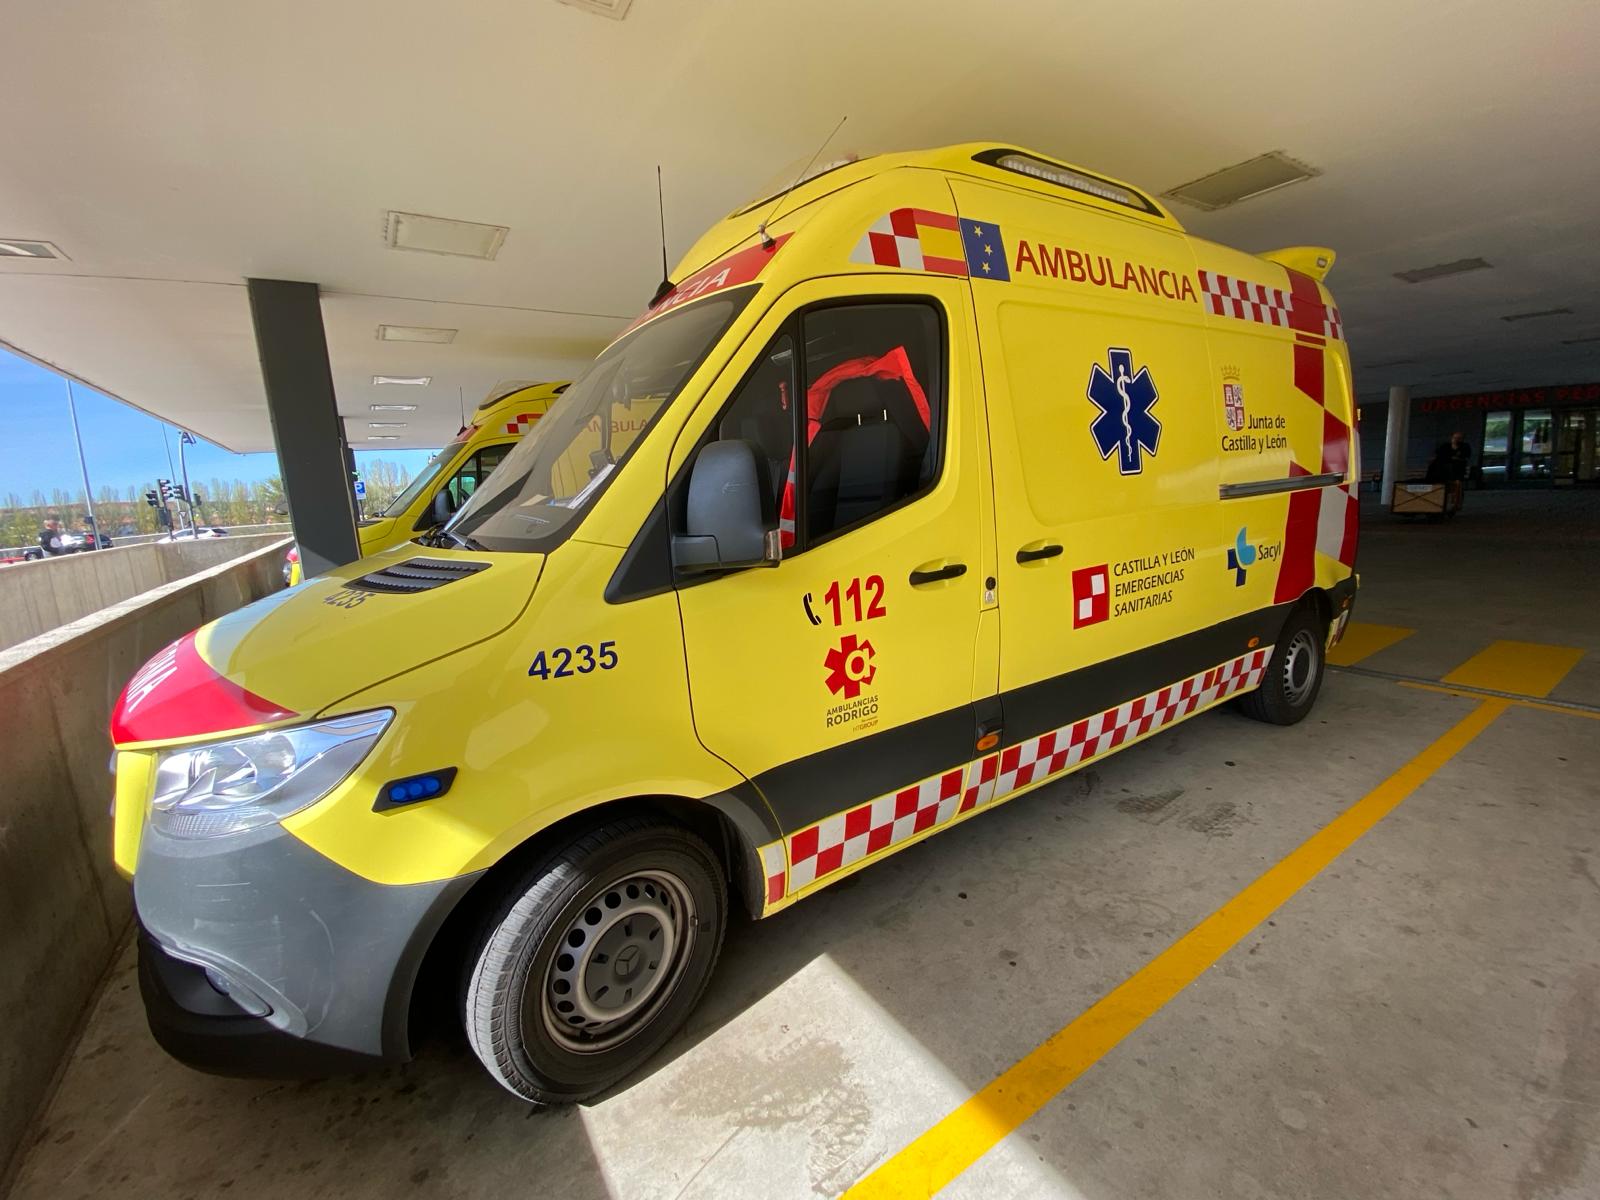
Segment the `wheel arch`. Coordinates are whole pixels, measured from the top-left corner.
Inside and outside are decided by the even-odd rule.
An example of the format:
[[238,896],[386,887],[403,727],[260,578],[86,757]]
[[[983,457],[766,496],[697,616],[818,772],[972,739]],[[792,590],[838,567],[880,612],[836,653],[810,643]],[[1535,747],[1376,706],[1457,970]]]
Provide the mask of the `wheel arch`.
[[781,837],[768,808],[752,785],[743,785],[702,799],[670,795],[644,795],[617,799],[574,813],[538,830],[491,865],[456,902],[433,935],[424,953],[408,997],[405,1042],[414,1051],[418,1026],[432,1026],[455,1014],[464,954],[479,921],[504,895],[507,887],[561,847],[591,829],[628,817],[662,817],[699,835],[717,856],[733,900],[756,919],[763,914],[766,885],[758,847]]

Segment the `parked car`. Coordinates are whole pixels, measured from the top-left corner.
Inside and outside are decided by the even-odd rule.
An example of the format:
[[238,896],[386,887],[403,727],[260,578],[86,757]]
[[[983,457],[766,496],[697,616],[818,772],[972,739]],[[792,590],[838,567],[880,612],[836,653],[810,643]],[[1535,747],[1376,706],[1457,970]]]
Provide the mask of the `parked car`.
[[[85,552],[96,548],[95,544],[91,543],[89,533],[70,533],[63,534],[61,539],[64,553],[74,553]],[[98,549],[109,549],[113,544],[111,538],[103,533],[98,536]]]
[[228,531],[224,528],[212,526],[200,526],[193,529],[186,529],[177,531],[156,540],[161,543],[167,543],[195,539],[208,539],[228,536]]

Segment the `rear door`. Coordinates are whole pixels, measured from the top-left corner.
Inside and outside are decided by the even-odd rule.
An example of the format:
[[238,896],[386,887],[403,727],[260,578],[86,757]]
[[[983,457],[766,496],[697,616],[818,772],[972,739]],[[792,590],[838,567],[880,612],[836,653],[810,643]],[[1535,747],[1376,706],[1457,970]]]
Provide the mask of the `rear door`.
[[857,278],[849,282],[872,295],[837,296],[838,282],[820,281],[793,289],[729,366],[726,387],[712,390],[718,416],[704,437],[749,439],[768,465],[773,513],[781,514],[785,551],[782,564],[680,583],[679,593],[696,727],[702,743],[759,786],[792,841],[788,895],[955,816],[975,738],[974,697],[993,693],[994,675],[974,671],[982,599],[986,470],[979,439],[981,409],[964,288],[950,279]]

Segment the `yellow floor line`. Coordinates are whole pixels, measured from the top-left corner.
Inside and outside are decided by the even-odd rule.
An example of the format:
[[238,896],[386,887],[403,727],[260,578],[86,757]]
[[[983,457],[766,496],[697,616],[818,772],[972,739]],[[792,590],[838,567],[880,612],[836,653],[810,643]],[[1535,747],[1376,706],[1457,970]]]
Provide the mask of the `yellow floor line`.
[[1507,700],[1484,700],[1453,727],[1136,973],[847,1191],[846,1199],[932,1197],[1092,1066],[1219,959],[1457,754],[1508,708]]
[[[1600,713],[1587,711],[1559,704],[1544,703],[1527,699],[1507,699],[1507,703],[1514,707],[1530,709],[1593,720],[1600,720]],[[1400,686],[1427,691],[1470,698],[1481,698],[1475,693],[1460,690],[1441,684],[1433,684],[1410,680],[1398,680]]]
[[1350,666],[1397,643],[1415,633],[1415,629],[1350,621],[1341,640],[1327,655],[1328,663],[1338,666]]
[[1534,697],[1546,696],[1585,654],[1584,649],[1527,642],[1498,640],[1442,678],[1443,683],[1499,690]]

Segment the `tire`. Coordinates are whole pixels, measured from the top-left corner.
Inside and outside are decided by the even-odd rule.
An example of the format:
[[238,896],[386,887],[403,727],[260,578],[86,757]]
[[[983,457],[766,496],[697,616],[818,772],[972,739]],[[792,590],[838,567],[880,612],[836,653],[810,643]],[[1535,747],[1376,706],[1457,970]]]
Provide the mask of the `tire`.
[[681,1026],[705,990],[720,952],[729,901],[719,860],[701,839],[675,824],[631,817],[582,835],[528,872],[484,918],[466,964],[462,1001],[465,1031],[475,1053],[498,1083],[527,1101],[548,1104],[583,1100],[603,1091],[641,1067]]
[[1313,606],[1307,604],[1294,609],[1286,622],[1271,655],[1260,687],[1240,698],[1240,710],[1253,719],[1282,726],[1296,724],[1310,712],[1320,691],[1325,669],[1326,628]]

